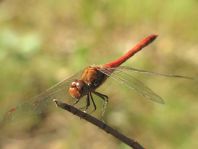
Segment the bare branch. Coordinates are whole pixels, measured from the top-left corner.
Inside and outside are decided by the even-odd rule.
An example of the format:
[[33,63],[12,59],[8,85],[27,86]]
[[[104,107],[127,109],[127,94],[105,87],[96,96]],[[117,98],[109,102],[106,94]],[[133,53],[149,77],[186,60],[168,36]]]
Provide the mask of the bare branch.
[[124,135],[119,132],[106,124],[105,123],[90,115],[86,113],[81,111],[73,106],[62,102],[55,99],[53,101],[55,102],[57,106],[74,114],[75,115],[76,115],[85,120],[97,126],[103,130],[104,131],[110,134],[118,139],[124,143],[135,149],[144,149],[144,147],[137,142],[132,139],[131,139]]

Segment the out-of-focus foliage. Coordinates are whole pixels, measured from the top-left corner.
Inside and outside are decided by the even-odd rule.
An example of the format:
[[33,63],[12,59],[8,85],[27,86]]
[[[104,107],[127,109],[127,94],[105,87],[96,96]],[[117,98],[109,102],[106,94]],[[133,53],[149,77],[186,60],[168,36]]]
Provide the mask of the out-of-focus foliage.
[[[88,0],[63,1],[59,0],[0,0],[0,65],[0,111],[1,115],[10,107],[24,102],[24,97],[32,97],[57,82],[91,64],[102,64],[118,57],[135,44],[140,39],[152,33],[159,34],[159,37],[153,44],[142,51],[126,63],[126,65],[153,71],[180,74],[198,77],[198,47],[197,43],[198,35],[198,23],[197,19],[198,13],[197,9],[198,3],[196,0],[168,0],[164,1],[150,0],[141,1],[133,0],[102,0],[98,1]],[[136,74],[136,78],[140,79],[157,93],[164,98],[166,105],[160,105],[146,100],[142,97],[110,80],[103,86],[99,90],[110,96],[108,107],[105,114],[104,119],[107,123],[123,132],[125,134],[139,141],[145,148],[176,149],[197,148],[198,128],[198,99],[198,86],[197,82],[170,78],[162,78],[154,76],[145,76]],[[3,136],[0,137],[0,148],[6,148],[13,149],[18,148],[22,149],[31,148],[51,148],[56,149],[75,148],[84,149],[88,148],[101,149],[115,148],[126,149],[128,147],[97,128],[80,119],[66,112],[59,113],[60,109],[57,109],[54,105],[56,112],[47,112],[44,121],[34,126],[35,121],[29,124],[32,130],[20,130],[21,134],[19,139],[7,139]],[[15,133],[11,127],[5,128],[1,128],[1,132]],[[13,124],[14,129],[20,126]]]

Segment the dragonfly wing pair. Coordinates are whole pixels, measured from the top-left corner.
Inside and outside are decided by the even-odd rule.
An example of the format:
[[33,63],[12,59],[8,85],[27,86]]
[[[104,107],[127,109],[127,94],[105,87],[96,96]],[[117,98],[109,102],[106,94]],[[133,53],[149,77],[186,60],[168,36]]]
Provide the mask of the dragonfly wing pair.
[[111,68],[103,68],[98,70],[100,71],[116,81],[120,83],[125,85],[131,89],[135,90],[138,93],[146,98],[158,103],[163,104],[164,102],[164,100],[143,83],[134,77],[132,76],[130,71],[135,71],[132,69],[128,69],[131,67],[125,67],[119,66],[121,67]]
[[149,75],[153,75],[157,76],[173,78],[184,79],[189,80],[196,81],[196,79],[192,77],[180,75],[170,74],[166,74],[149,71],[138,69],[126,66],[118,66],[120,67],[112,68],[103,68],[98,70],[112,78],[118,82],[124,84],[131,89],[133,89],[146,98],[161,104],[165,103],[164,102],[164,100],[143,83],[139,80],[132,76],[132,73],[140,73]]
[[0,121],[3,122],[11,119],[15,119],[19,114],[27,115],[28,111],[37,115],[42,113],[45,112],[46,108],[49,107],[49,104],[53,104],[52,100],[55,99],[62,100],[73,101],[73,98],[68,94],[68,90],[70,85],[72,81],[79,77],[81,74],[81,72],[79,72],[72,76],[68,78],[67,78],[51,87],[45,91],[38,95],[32,98],[28,99],[26,99],[26,101],[12,108],[0,117]]

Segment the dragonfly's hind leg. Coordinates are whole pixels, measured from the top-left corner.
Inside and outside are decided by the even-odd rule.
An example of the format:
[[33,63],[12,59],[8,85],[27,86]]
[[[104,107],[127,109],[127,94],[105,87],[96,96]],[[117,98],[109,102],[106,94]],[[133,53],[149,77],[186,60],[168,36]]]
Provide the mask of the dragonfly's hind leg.
[[106,102],[108,102],[108,96],[98,92],[94,91],[93,92],[93,93],[101,98]]
[[101,116],[102,118],[104,114],[107,106],[108,100],[108,96],[98,92],[94,91],[93,92],[94,94],[98,96],[104,100],[103,108]]

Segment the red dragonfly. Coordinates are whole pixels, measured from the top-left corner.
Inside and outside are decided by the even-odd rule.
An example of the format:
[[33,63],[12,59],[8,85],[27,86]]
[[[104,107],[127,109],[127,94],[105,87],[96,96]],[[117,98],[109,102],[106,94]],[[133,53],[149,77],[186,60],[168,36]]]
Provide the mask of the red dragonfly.
[[143,39],[132,48],[125,54],[119,58],[111,62],[107,63],[103,65],[93,65],[89,66],[82,71],[76,74],[71,77],[64,80],[53,86],[44,92],[28,101],[16,107],[9,110],[6,115],[12,114],[21,109],[26,109],[31,110],[37,113],[42,113],[44,108],[49,103],[53,103],[52,100],[54,99],[65,100],[71,98],[75,100],[74,104],[78,103],[85,95],[86,99],[85,111],[89,108],[91,101],[96,111],[96,105],[93,98],[92,93],[99,97],[103,100],[107,102],[108,100],[108,96],[98,92],[95,90],[98,88],[110,77],[119,82],[124,84],[130,88],[136,90],[138,93],[146,98],[162,104],[165,103],[163,99],[140,81],[134,78],[131,74],[133,72],[145,73],[163,76],[168,77],[172,77],[188,79],[194,79],[186,76],[167,74],[156,73],[124,66],[119,66],[122,64],[136,53],[145,47],[149,44],[156,39],[157,35],[150,35]]

